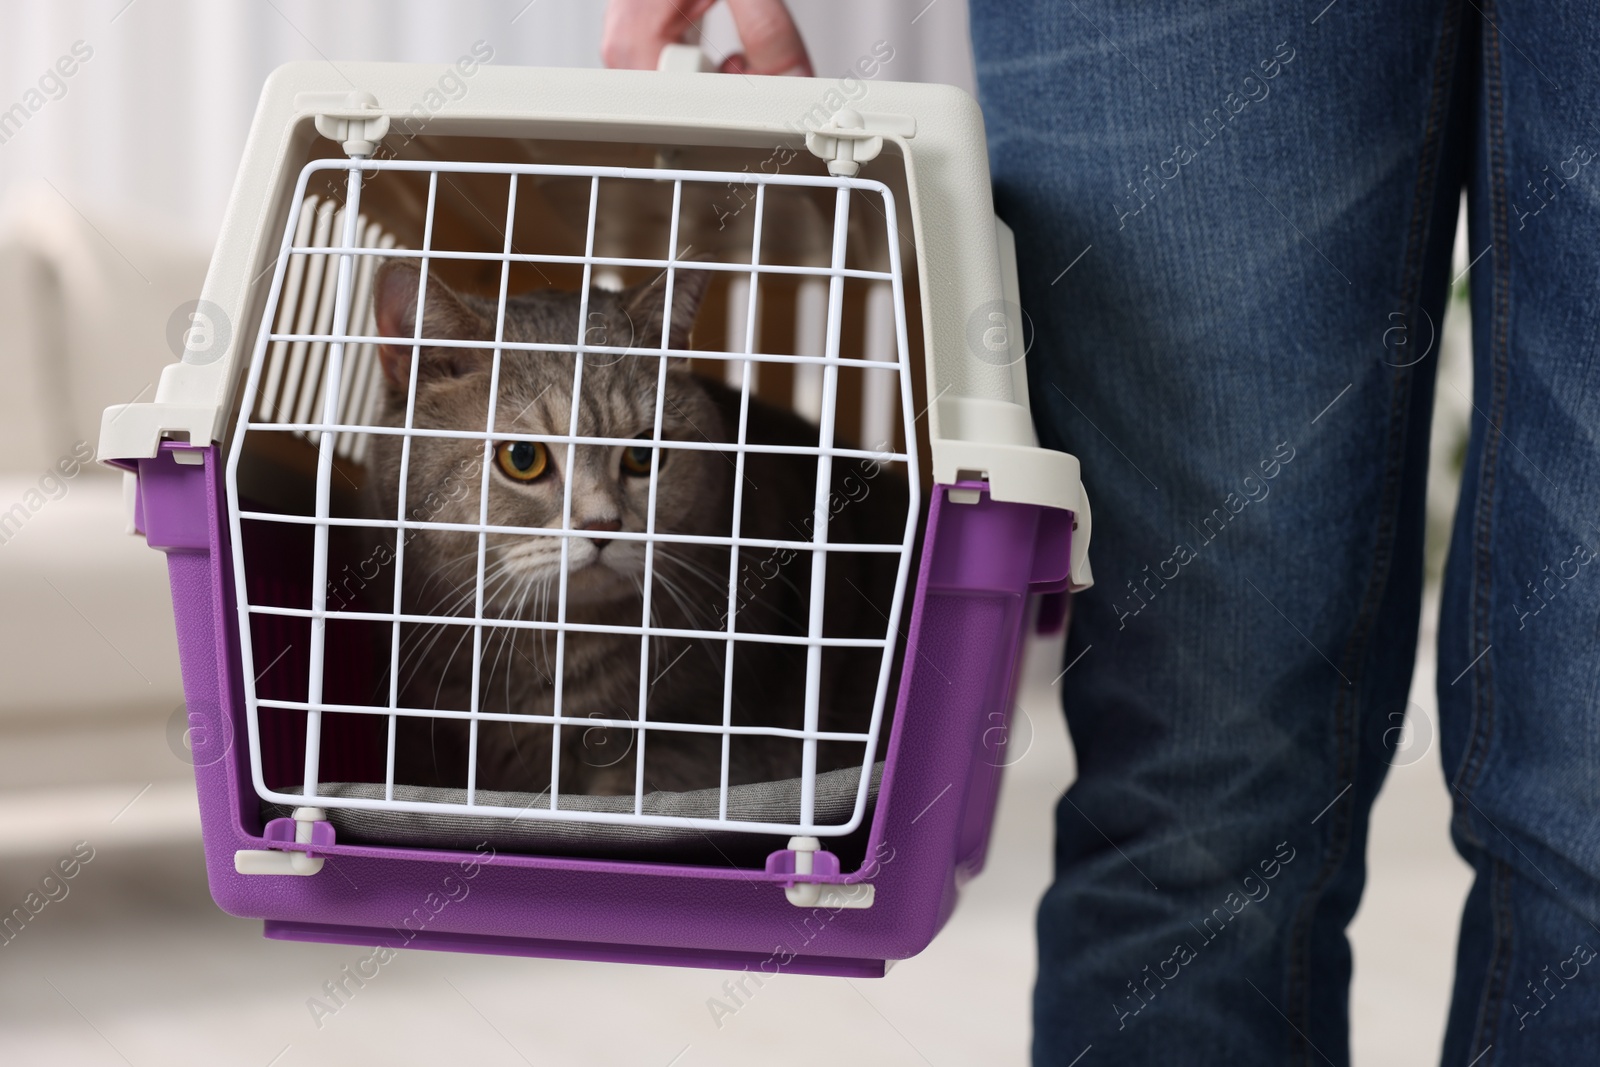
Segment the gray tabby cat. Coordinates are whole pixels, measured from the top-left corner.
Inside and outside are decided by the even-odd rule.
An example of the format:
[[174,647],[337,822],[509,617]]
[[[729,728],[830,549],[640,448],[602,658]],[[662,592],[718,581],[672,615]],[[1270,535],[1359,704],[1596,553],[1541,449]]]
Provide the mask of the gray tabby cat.
[[[401,705],[467,712],[476,686],[480,714],[554,714],[558,643],[561,676],[560,792],[632,794],[639,749],[644,747],[644,791],[708,788],[721,781],[727,641],[717,637],[652,636],[644,663],[638,635],[486,627],[476,670],[471,626],[406,624],[402,628]],[[569,470],[565,443],[495,442],[488,481],[487,518],[490,525],[562,528],[563,482],[571,481],[571,528],[586,533],[568,541],[565,619],[573,623],[638,627],[643,616],[645,544],[606,535],[646,529],[654,469],[656,532],[729,535],[736,469],[733,450],[652,449],[659,356],[585,355],[576,434],[646,442],[636,445],[578,445]],[[656,543],[649,620],[655,628],[727,631],[729,550],[720,546]],[[483,615],[488,619],[554,621],[560,593],[561,537],[491,533],[486,538]],[[666,315],[663,280],[619,292],[590,290],[586,339],[590,344],[656,348],[670,319],[669,347],[683,350],[710,272],[678,270],[671,316]],[[477,606],[478,534],[428,528],[407,533],[402,606],[407,614],[472,618]],[[735,607],[738,632],[804,636],[809,614],[811,552],[747,547],[741,551]],[[503,352],[495,404],[495,427],[502,432],[567,434],[572,413],[573,356],[563,352]],[[802,728],[806,651],[803,645],[740,642],[733,659],[731,725]],[[415,427],[481,431],[487,423],[492,357],[488,348],[423,347],[416,373]],[[740,534],[752,538],[810,540],[817,460],[750,453],[745,458]],[[903,476],[870,462],[834,460],[829,542],[899,543],[909,500]],[[432,522],[479,523],[482,441],[418,436],[409,445],[407,501],[433,500]],[[882,638],[899,561],[893,553],[829,553],[824,634]],[[538,792],[550,787],[554,730],[549,725],[483,720],[476,735],[477,788]],[[661,434],[668,441],[736,441],[740,394],[690,373],[684,360],[672,359],[666,375]],[[405,785],[466,785],[470,729],[464,720],[401,718],[396,751],[396,781]],[[878,676],[877,650],[828,649],[822,657],[821,729],[865,733]],[[578,335],[579,294],[547,291],[508,298],[502,336],[512,342],[571,343]],[[497,303],[456,292],[430,277],[421,335],[433,339],[492,340]],[[735,734],[727,752],[731,785],[800,775],[801,741]],[[373,299],[381,336],[413,336],[420,272],[411,260],[390,260],[376,274]],[[819,430],[792,413],[750,400],[747,442],[815,446]],[[396,516],[402,438],[375,438],[369,490],[376,515]],[[412,353],[409,344],[379,347],[385,382],[383,425],[404,426]],[[648,672],[646,720],[716,726],[717,732],[676,732],[587,725],[589,719],[640,720],[640,668]],[[862,762],[858,743],[820,742],[818,772]]]

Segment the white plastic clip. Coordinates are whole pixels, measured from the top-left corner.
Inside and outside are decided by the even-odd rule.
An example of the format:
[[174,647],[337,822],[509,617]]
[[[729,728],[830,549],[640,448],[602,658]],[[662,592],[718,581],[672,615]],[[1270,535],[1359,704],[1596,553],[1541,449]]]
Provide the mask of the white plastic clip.
[[1087,494],[1080,489],[1080,503],[1075,515],[1069,570],[1070,592],[1080,592],[1089,588],[1094,584],[1094,580],[1088,554],[1092,531],[1092,517]]
[[122,470],[122,495],[125,523],[125,533],[129,535],[138,535],[136,522],[138,491],[138,478],[135,472],[127,470]]
[[388,131],[390,123],[387,114],[375,114],[379,101],[370,93],[357,90],[346,93],[300,93],[295,98],[296,108],[315,110],[315,127],[322,136],[341,142],[344,151],[351,156],[370,157]]
[[[235,854],[235,868],[237,873],[247,875],[286,875],[309,876],[317,874],[323,868],[324,858],[311,856],[304,851],[262,850],[237,850]],[[313,807],[299,807],[292,813],[296,824],[296,843],[307,844],[311,842],[315,823],[327,820],[327,814],[324,809]]]
[[[823,907],[833,910],[844,909],[866,909],[872,906],[875,895],[875,887],[868,883],[857,883],[847,886],[829,885],[813,882],[792,884],[785,888],[786,899],[793,905],[804,908]],[[821,849],[821,842],[815,837],[797,837],[790,838],[787,848],[794,853],[796,875],[811,875],[814,871],[814,854]]]
[[806,134],[806,146],[810,152],[826,162],[829,173],[835,176],[856,177],[860,164],[875,159],[882,149],[884,134],[909,138],[915,135],[915,121],[906,115],[865,114],[846,108],[837,112],[825,125]]

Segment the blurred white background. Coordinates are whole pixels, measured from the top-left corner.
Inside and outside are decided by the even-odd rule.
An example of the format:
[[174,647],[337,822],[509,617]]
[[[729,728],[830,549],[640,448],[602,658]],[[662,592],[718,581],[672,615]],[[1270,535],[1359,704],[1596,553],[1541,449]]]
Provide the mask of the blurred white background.
[[[0,486],[0,513],[22,502],[27,516],[0,529],[0,909],[9,910],[77,840],[91,841],[96,858],[20,937],[0,948],[0,1064],[339,1064],[381,1062],[679,1064],[810,1062],[816,1051],[851,1048],[854,1063],[1022,1064],[1026,1057],[1034,905],[1048,880],[1051,808],[1073,772],[1054,694],[1057,650],[1036,648],[1021,716],[1032,746],[1008,774],[989,871],[969,887],[957,916],[930,950],[876,983],[784,976],[719,1029],[705,1006],[722,981],[714,972],[406,953],[335,1017],[315,1026],[304,1003],[361,950],[262,941],[258,924],[223,916],[206,895],[190,771],[181,757],[181,696],[163,558],[123,532],[120,482],[92,466],[70,479],[43,479],[57,461],[96,441],[103,406],[144,397],[172,352],[167,323],[179,305],[197,295],[262,79],[285,60],[450,62],[483,39],[499,64],[598,66],[600,0],[315,3],[311,0],[101,0],[67,5],[0,1]],[[1375,819],[1371,889],[1356,924],[1355,1062],[1364,1066],[1430,1063],[1437,1055],[1465,870],[1450,850],[1434,728],[1423,728],[1431,750],[1392,773]],[[972,85],[963,0],[811,0],[795,6],[819,75],[835,75],[881,39],[896,49],[886,77]],[[1448,324],[1444,372],[1464,380],[1464,314]],[[1440,455],[1452,454],[1465,424],[1464,399],[1435,428]],[[731,23],[719,8],[706,23],[707,52],[732,51]],[[75,56],[73,75],[47,85],[39,107],[27,94],[62,56]],[[1414,713],[1433,716],[1431,654],[1418,674]],[[1434,487],[1436,527],[1453,501],[1446,462]],[[1446,407],[1462,394],[1440,389]]]

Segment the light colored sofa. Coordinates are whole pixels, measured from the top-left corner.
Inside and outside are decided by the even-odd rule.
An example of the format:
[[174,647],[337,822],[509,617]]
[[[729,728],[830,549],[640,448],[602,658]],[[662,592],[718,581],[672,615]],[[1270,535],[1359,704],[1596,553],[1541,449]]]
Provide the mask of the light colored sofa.
[[121,474],[91,461],[104,406],[151,394],[161,367],[174,358],[167,337],[171,313],[199,292],[209,250],[182,244],[119,213],[69,201],[57,187],[41,182],[9,187],[0,203],[0,431],[0,631],[0,790],[188,774],[181,760],[166,749],[162,727],[182,701],[164,557],[127,532]]

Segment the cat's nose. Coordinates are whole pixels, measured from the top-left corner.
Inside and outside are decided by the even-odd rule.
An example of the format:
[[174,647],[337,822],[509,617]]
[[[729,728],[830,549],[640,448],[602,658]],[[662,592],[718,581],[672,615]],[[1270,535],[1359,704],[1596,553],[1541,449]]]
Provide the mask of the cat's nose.
[[610,532],[620,530],[620,519],[609,519],[601,521],[591,521],[583,523],[579,528],[586,531],[591,531],[590,539],[598,552],[608,544],[610,539],[593,536],[593,531]]

